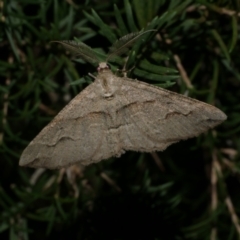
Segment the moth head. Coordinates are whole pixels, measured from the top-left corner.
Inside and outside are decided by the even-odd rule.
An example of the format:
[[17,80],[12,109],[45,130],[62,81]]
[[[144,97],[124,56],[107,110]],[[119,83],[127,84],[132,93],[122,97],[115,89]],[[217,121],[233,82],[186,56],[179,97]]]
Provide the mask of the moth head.
[[109,65],[105,62],[100,62],[97,69],[98,72],[102,72],[106,70],[110,70],[111,69],[110,66],[111,65]]

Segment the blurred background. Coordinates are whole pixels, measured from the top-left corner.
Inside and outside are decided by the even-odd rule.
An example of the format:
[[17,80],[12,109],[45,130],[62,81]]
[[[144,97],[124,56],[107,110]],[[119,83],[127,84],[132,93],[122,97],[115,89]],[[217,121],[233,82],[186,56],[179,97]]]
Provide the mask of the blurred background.
[[[216,239],[231,240],[240,238],[240,163],[239,159],[240,139],[240,81],[239,32],[240,2],[236,0],[126,0],[122,1],[88,0],[84,1],[64,0],[6,0],[0,2],[0,100],[0,239],[89,239],[139,239],[157,240],[168,239]],[[96,74],[96,67],[79,59],[74,57],[59,44],[49,42],[56,40],[79,40],[90,46],[96,51],[104,56],[112,44],[120,37],[130,33],[150,29],[156,29],[137,42],[129,52],[111,64],[114,73],[125,65],[130,77],[177,92],[213,105],[225,112],[228,118],[223,124],[195,138],[180,142],[169,147],[164,152],[148,153],[127,152],[119,158],[113,158],[85,167],[77,164],[66,169],[54,170],[24,168],[18,166],[21,153],[29,143],[53,118],[70,100],[94,80],[87,73]]]

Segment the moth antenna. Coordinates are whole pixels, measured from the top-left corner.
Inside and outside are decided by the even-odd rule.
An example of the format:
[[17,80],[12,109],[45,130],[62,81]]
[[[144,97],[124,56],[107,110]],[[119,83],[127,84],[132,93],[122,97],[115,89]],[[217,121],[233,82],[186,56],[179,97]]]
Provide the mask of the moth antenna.
[[114,57],[119,56],[127,52],[132,45],[144,34],[153,31],[157,31],[155,30],[146,30],[148,31],[141,32],[137,32],[128,34],[124,36],[115,42],[110,48],[106,61],[112,60]]
[[75,56],[79,56],[84,60],[92,64],[96,64],[100,62],[99,61],[96,54],[92,48],[85,44],[81,42],[71,41],[64,40],[62,41],[50,41],[53,42],[59,43],[61,44]]

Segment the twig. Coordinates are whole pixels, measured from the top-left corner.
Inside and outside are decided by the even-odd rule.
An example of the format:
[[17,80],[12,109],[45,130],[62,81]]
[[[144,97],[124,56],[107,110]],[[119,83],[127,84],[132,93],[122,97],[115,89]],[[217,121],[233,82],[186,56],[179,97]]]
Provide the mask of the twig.
[[[9,106],[8,97],[9,93],[5,93],[3,96],[3,112],[2,125],[2,129],[4,129],[4,127],[7,123],[8,107]],[[0,145],[3,141],[4,136],[4,132],[3,130],[0,134]],[[6,79],[6,85],[8,86],[10,83],[11,82],[10,79]]]
[[[225,204],[226,204],[231,217],[233,223],[240,237],[240,227],[239,220],[234,207],[232,203],[231,199],[229,195],[227,195],[225,199]],[[223,176],[221,168],[221,166],[218,161],[217,158],[216,151],[213,151],[213,159],[215,171],[219,174],[220,178],[221,177]]]
[[31,185],[35,185],[40,176],[47,170],[43,168],[38,168],[40,169],[36,169],[32,175],[29,182],[30,182]]
[[56,115],[56,111],[53,110],[47,106],[42,103],[40,103],[39,108],[41,110],[49,115]]
[[212,227],[211,232],[211,234],[210,239],[213,240],[217,239],[217,231],[216,227]]
[[0,1],[0,20],[1,22],[5,22],[6,19],[3,13],[4,3],[4,1]]
[[174,57],[174,59],[176,63],[178,69],[183,80],[188,88],[191,89],[193,88],[193,85],[192,85],[190,80],[187,74],[187,73],[184,68],[178,55],[175,54]]
[[65,173],[66,174],[68,181],[72,187],[74,191],[74,197],[77,198],[78,198],[79,194],[79,189],[76,183],[77,176],[78,177],[83,178],[83,173],[84,167],[77,164],[75,164],[67,168],[64,168],[60,169],[59,173],[59,177],[58,177],[57,181],[59,184],[62,180]]
[[239,220],[234,208],[234,207],[231,200],[229,196],[227,196],[225,200],[225,202],[229,211],[229,212],[231,216],[232,221],[235,226],[236,229],[240,237],[240,229]]
[[212,159],[211,176],[211,210],[214,211],[217,209],[218,200],[217,193],[217,175],[216,170],[217,160],[215,151],[213,151],[213,157],[212,155],[213,161]]
[[[218,201],[217,188],[217,181],[216,164],[217,160],[215,151],[213,151],[212,159],[211,174],[211,211],[214,212],[217,208]],[[216,240],[217,238],[217,231],[216,227],[212,227],[211,231],[211,235],[210,239],[212,240]]]
[[79,190],[78,186],[76,182],[77,177],[82,178],[83,176],[84,167],[78,164],[76,164],[71,166],[66,169],[66,173],[69,183],[71,184],[74,191],[74,197],[77,198],[78,198],[79,194]]
[[195,4],[196,5],[189,5],[191,6],[187,7],[186,12],[192,12],[198,10],[206,10],[207,9],[206,6],[202,5],[199,6]]
[[160,170],[160,171],[164,172],[165,170],[164,165],[163,165],[161,160],[157,154],[156,152],[152,152],[150,153],[154,160],[156,164]]
[[[208,4],[208,8],[209,8],[214,11],[220,13],[218,14],[223,14],[231,16],[235,15],[239,17],[240,16],[240,12],[239,12],[225,8],[222,8],[212,4]],[[202,5],[198,6],[196,5],[192,5],[190,6],[185,10],[188,12],[192,12],[198,10],[205,10],[207,9],[206,6]]]
[[110,185],[114,187],[118,192],[121,192],[122,191],[120,187],[115,183],[115,181],[110,178],[106,173],[102,172],[101,172],[100,176]]
[[223,14],[231,16],[235,15],[239,17],[240,17],[240,12],[236,12],[236,11],[225,8],[221,8],[215,5],[210,4],[209,7],[210,9],[221,14]]
[[221,150],[220,151],[225,154],[229,156],[230,159],[234,159],[238,153],[239,152],[235,149],[231,148],[221,148]]

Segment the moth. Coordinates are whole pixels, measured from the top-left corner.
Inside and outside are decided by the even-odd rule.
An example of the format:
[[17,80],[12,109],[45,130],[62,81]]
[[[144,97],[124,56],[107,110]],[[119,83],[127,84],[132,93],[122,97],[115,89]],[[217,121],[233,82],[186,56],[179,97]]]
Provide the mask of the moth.
[[68,49],[75,52],[85,60],[92,63],[99,62],[98,69],[98,73],[93,82],[74,98],[69,104],[65,106],[51,122],[33,139],[23,152],[19,161],[20,166],[55,169],[65,167],[77,163],[84,165],[95,163],[108,158],[121,155],[129,150],[133,151],[144,152],[163,151],[170,145],[184,139],[192,138],[223,122],[227,117],[222,111],[213,106],[185,96],[136,80],[125,77],[118,77],[112,72],[107,63],[108,60],[115,56],[123,54],[145,32],[129,34],[121,38],[111,47],[106,61],[101,63],[92,49],[83,43],[70,41],[58,41]]

